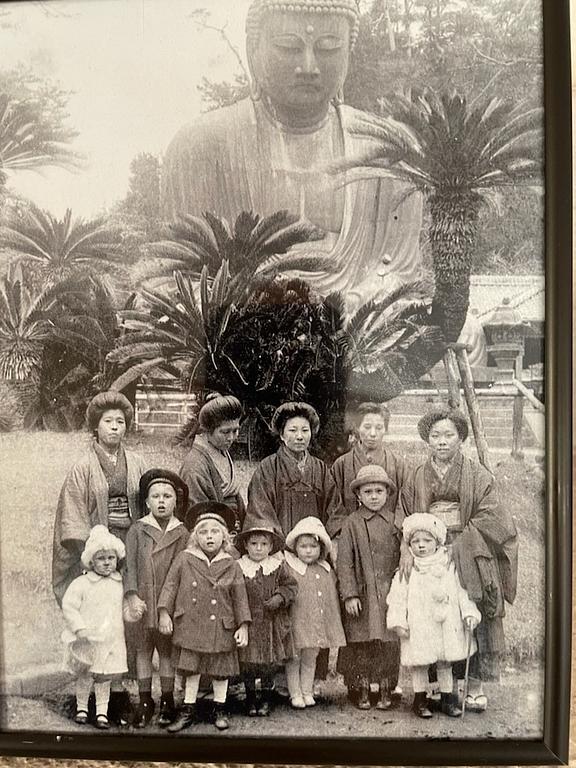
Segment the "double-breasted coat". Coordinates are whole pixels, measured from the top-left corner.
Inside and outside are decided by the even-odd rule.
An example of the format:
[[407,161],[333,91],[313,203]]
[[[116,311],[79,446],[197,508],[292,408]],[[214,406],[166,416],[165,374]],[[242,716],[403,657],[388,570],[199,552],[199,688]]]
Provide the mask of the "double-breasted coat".
[[174,517],[169,522],[165,530],[160,527],[153,516],[149,514],[136,522],[128,532],[126,543],[126,559],[124,573],[124,591],[126,595],[134,593],[146,603],[147,609],[142,618],[136,625],[141,629],[156,629],[158,625],[158,616],[157,603],[169,570],[176,556],[186,548],[189,533],[183,524]]
[[196,548],[189,548],[180,553],[173,562],[161,592],[157,609],[165,608],[173,619],[173,644],[178,648],[208,654],[223,653],[237,650],[233,633],[243,624],[251,621],[251,617],[243,574],[237,562],[228,554],[222,551],[210,561],[202,551]]

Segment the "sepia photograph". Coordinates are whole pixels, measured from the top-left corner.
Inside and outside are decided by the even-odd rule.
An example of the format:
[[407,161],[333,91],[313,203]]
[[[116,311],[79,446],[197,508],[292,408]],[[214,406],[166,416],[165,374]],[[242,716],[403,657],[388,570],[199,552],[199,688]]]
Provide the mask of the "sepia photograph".
[[549,271],[571,256],[547,246],[549,176],[545,180],[544,8],[538,0],[33,0],[0,4],[0,686],[2,735],[42,733],[55,743],[113,736],[115,745],[150,737],[169,755],[175,743],[300,740],[303,756],[311,739],[523,743],[546,741],[547,661],[550,657],[551,467],[563,436],[549,427]]

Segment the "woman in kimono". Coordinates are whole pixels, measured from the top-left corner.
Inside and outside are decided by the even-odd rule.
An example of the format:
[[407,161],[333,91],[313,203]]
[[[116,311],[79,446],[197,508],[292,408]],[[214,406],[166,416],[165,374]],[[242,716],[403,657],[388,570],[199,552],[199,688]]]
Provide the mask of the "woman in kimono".
[[195,437],[193,446],[185,458],[179,474],[188,487],[190,506],[202,502],[215,502],[224,503],[235,512],[235,533],[240,532],[245,514],[245,507],[240,493],[233,460],[230,455],[229,450],[239,434],[240,422],[243,412],[241,404],[234,396],[209,395],[198,415],[199,432]]
[[488,704],[482,686],[483,681],[498,680],[500,658],[505,648],[503,622],[506,601],[511,604],[515,598],[517,578],[517,534],[510,512],[499,502],[493,476],[477,462],[463,455],[461,448],[468,435],[468,426],[464,417],[456,411],[439,409],[426,414],[418,423],[419,434],[430,448],[430,457],[411,472],[402,489],[402,499],[407,513],[430,512],[443,521],[448,531],[447,542],[462,585],[480,610],[482,621],[475,631],[479,651],[471,658],[469,697],[466,703],[466,710],[484,711]]
[[339,536],[345,518],[359,507],[357,496],[350,490],[351,484],[355,479],[361,466],[378,465],[382,467],[395,487],[389,493],[386,504],[386,511],[396,513],[396,527],[401,527],[404,516],[399,500],[399,492],[404,481],[405,473],[405,463],[384,445],[384,437],[387,431],[388,410],[383,405],[371,402],[360,404],[353,414],[354,434],[356,441],[350,451],[336,459],[331,468],[331,472],[343,502],[339,515],[332,516],[325,525],[332,538]]

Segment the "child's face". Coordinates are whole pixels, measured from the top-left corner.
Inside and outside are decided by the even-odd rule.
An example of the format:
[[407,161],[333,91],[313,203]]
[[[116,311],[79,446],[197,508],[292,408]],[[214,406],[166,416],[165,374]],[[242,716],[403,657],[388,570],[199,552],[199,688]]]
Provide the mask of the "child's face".
[[372,511],[377,512],[385,506],[388,496],[388,491],[386,485],[382,483],[368,483],[358,488],[358,497],[361,503],[367,508]]
[[272,538],[264,534],[251,534],[246,541],[246,548],[249,559],[255,562],[262,562],[271,552],[273,547]]
[[170,483],[158,482],[150,486],[146,500],[146,506],[150,513],[159,521],[170,519],[174,513],[176,507],[177,499],[176,493],[173,487]]
[[414,557],[424,557],[434,553],[437,549],[438,543],[432,535],[426,531],[416,531],[410,541],[410,549]]
[[315,562],[320,558],[321,552],[321,546],[314,536],[305,534],[298,537],[295,548],[297,556],[300,560],[306,564],[310,564]]
[[113,550],[100,550],[92,557],[92,567],[95,573],[101,576],[106,577],[117,570],[117,553]]
[[212,556],[218,553],[222,547],[224,540],[224,531],[221,524],[214,520],[206,520],[198,525],[195,529],[196,538],[201,549],[208,557]]

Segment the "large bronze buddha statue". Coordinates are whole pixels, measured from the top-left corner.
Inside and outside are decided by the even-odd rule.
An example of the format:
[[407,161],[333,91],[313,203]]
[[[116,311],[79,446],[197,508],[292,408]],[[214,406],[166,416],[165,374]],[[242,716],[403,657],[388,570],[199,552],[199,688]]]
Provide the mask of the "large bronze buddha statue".
[[416,277],[419,269],[418,243],[421,225],[421,198],[407,195],[405,186],[391,179],[364,178],[347,183],[330,171],[336,161],[362,153],[366,146],[351,130],[358,112],[343,105],[341,96],[352,49],[358,33],[359,15],[354,0],[253,0],[247,19],[247,52],[252,81],[250,98],[204,115],[178,132],[167,151],[163,166],[162,194],[164,215],[169,218],[185,212],[199,215],[206,210],[232,220],[243,210],[268,215],[282,208],[297,213],[326,232],[324,240],[301,247],[305,253],[330,255],[330,271],[301,274],[323,295],[339,289],[346,294],[350,309],[382,290],[386,291]]

